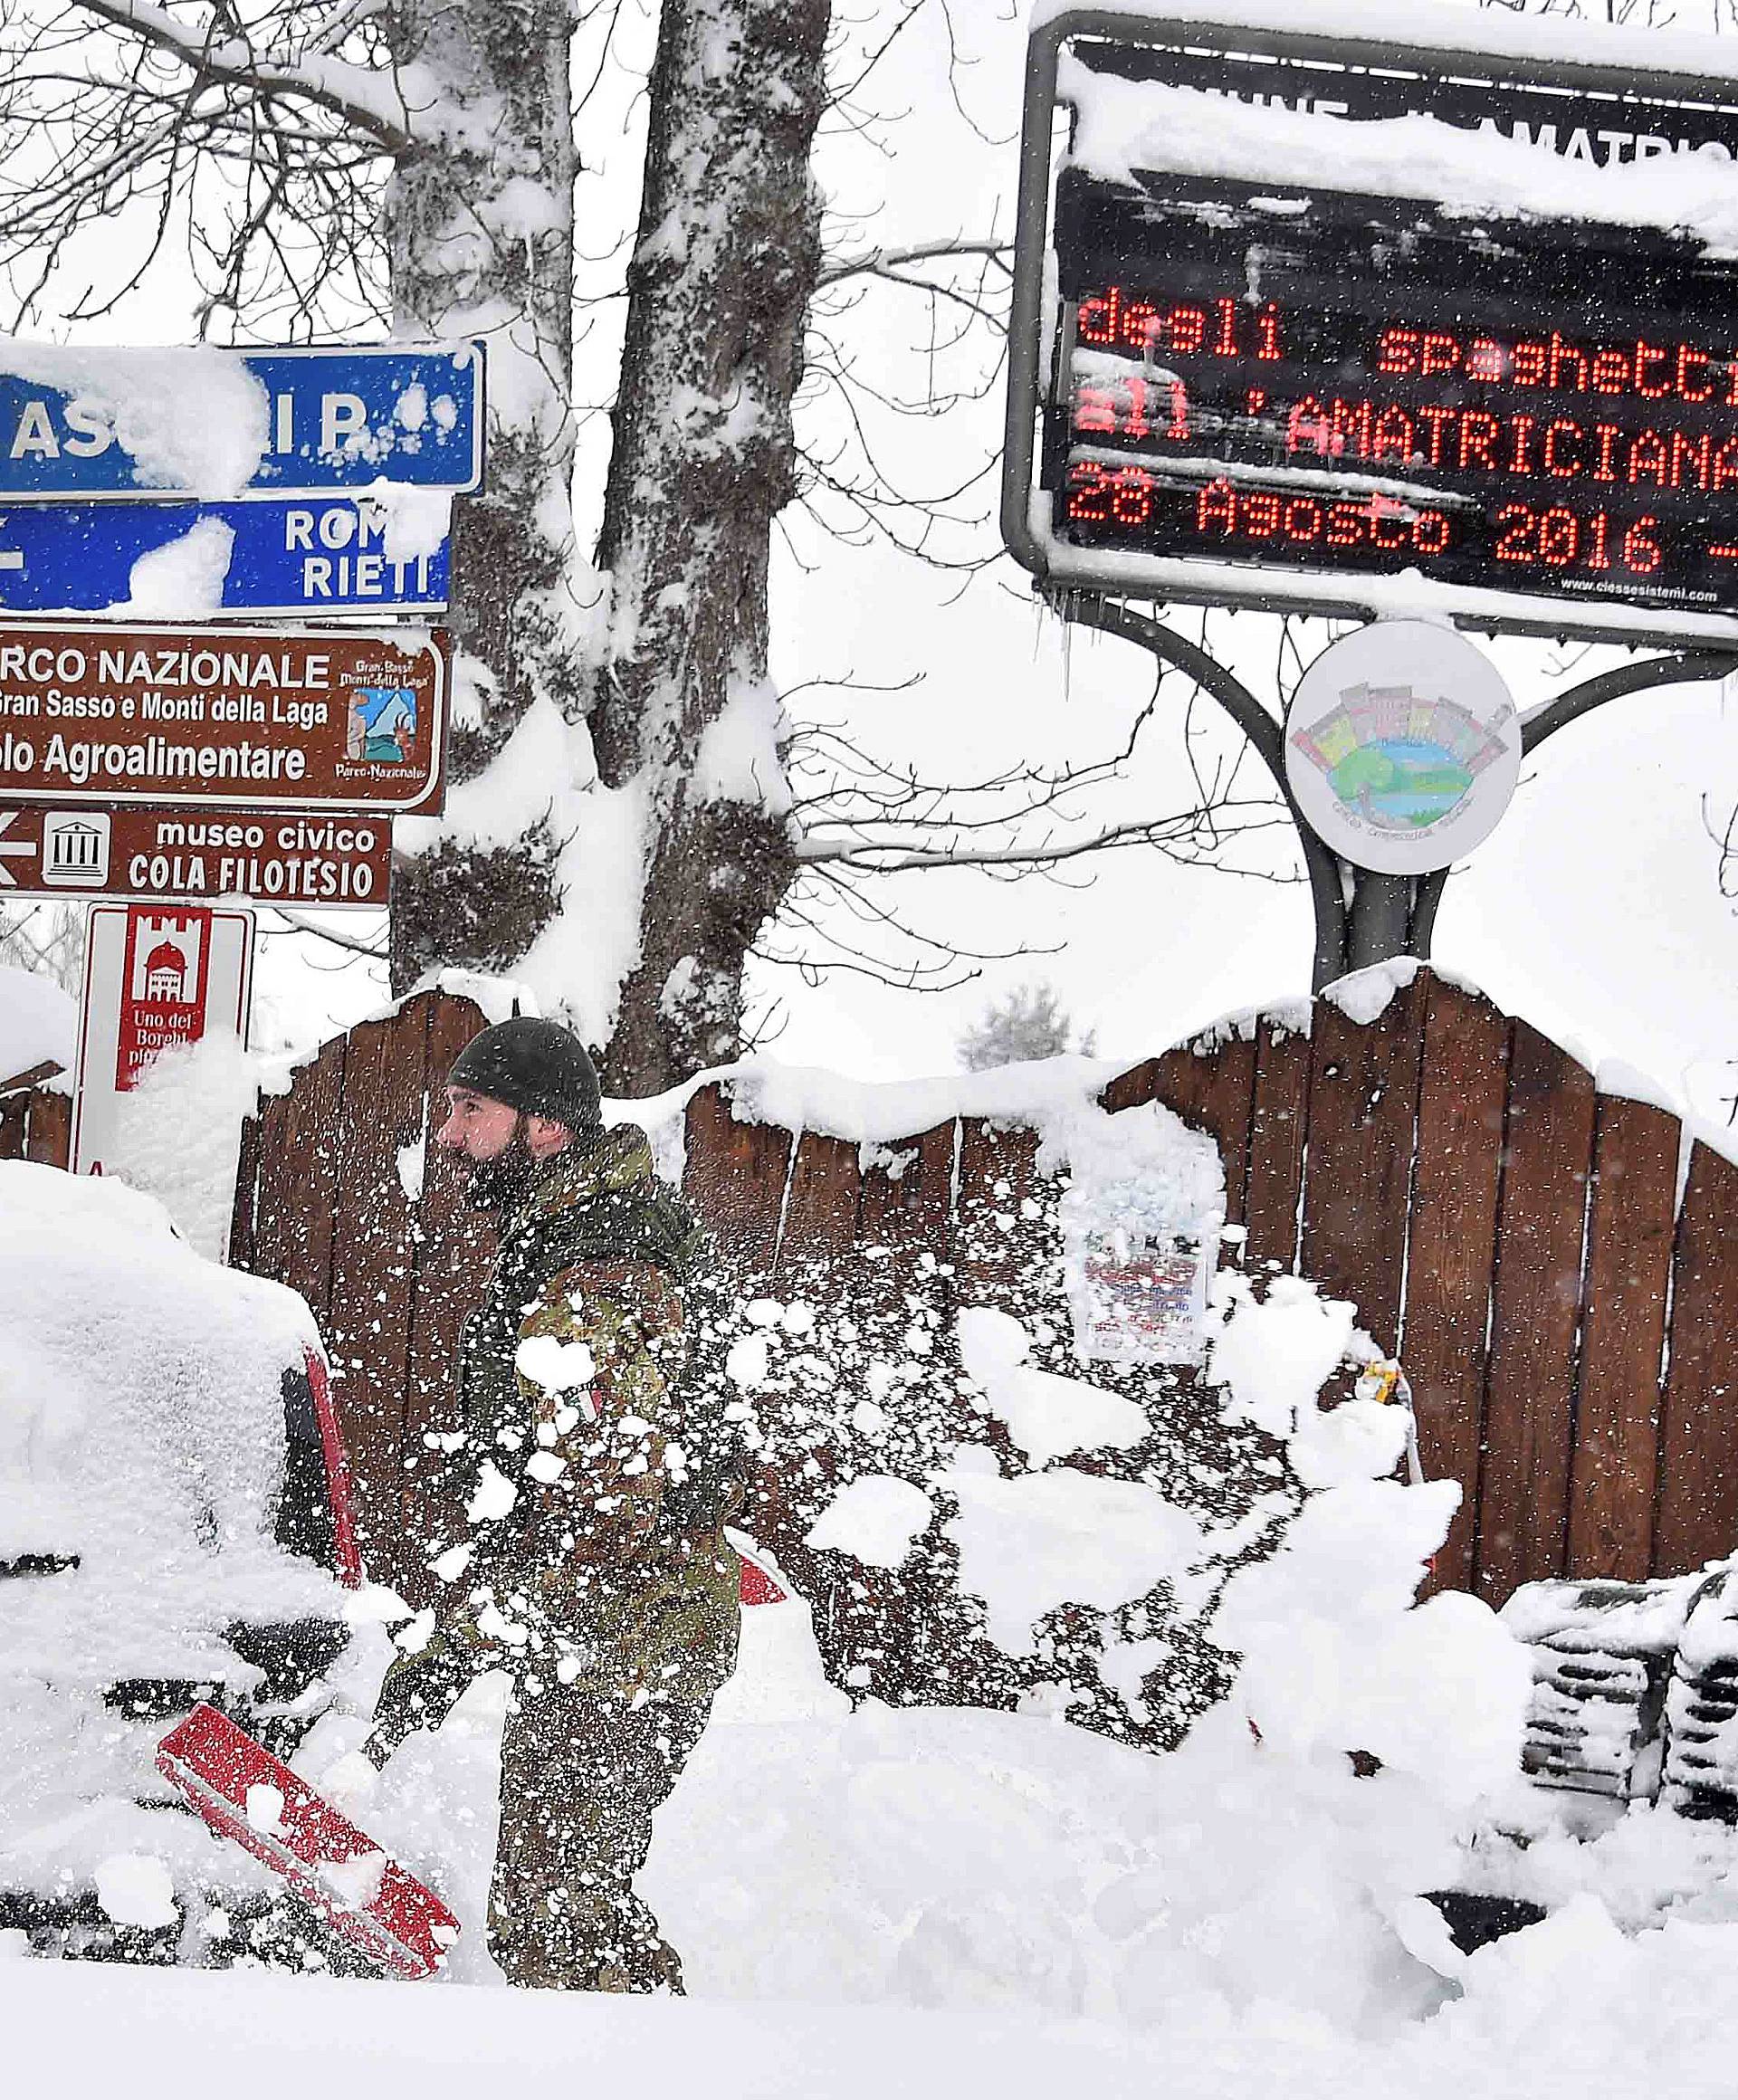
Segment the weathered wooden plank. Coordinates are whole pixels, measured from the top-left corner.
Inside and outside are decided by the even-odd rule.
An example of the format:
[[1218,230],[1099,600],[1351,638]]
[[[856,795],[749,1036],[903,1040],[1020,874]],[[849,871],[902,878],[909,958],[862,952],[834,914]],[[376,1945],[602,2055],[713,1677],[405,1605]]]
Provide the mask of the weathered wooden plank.
[[0,1099],[0,1160],[19,1160],[24,1158],[26,1136],[32,1094],[27,1089]]
[[1481,1466],[1488,1320],[1493,1285],[1507,1081],[1509,1024],[1487,1001],[1433,978],[1427,992],[1402,1351],[1416,1409],[1422,1462],[1428,1477],[1452,1477],[1462,1484],[1463,1499],[1433,1570],[1429,1589],[1465,1588],[1471,1581]]
[[63,1169],[71,1167],[72,1098],[67,1094],[40,1090],[30,1094],[25,1139],[25,1157],[33,1161]]
[[255,1228],[257,1251],[267,1273],[302,1293],[324,1329],[331,1295],[334,1239],[340,1203],[354,1204],[361,1199],[361,1186],[339,1188],[338,1178],[338,1139],[347,1054],[347,1038],[339,1036],[323,1045],[316,1059],[296,1071],[288,1095],[269,1104],[263,1144],[263,1171]]
[[1664,1406],[1660,1490],[1653,1567],[1657,1573],[1687,1572],[1738,1549],[1738,1167],[1699,1141],[1694,1146],[1677,1226],[1670,1331],[1670,1357]]
[[1475,1555],[1476,1589],[1492,1604],[1501,1604],[1521,1582],[1561,1575],[1566,1562],[1571,1442],[1587,1195],[1592,1159],[1596,1097],[1592,1077],[1561,1050],[1523,1021],[1513,1029],[1485,1436],[1485,1456]]
[[775,1258],[794,1139],[782,1126],[737,1120],[721,1086],[713,1084],[697,1090],[687,1103],[683,1190],[714,1237],[721,1257],[736,1271],[769,1274]]
[[1579,1383],[1575,1407],[1567,1574],[1640,1580],[1651,1568],[1660,1420],[1660,1384],[1676,1217],[1680,1127],[1676,1118],[1651,1105],[1605,1095],[1598,1101]]
[[254,1224],[260,1168],[261,1117],[257,1112],[244,1119],[239,1142],[235,1184],[226,1256],[229,1265],[253,1272]]
[[[887,1149],[893,1157],[873,1165],[862,1177],[857,1242],[834,1265],[836,1302],[848,1303],[858,1334],[834,1411],[847,1422],[856,1403],[870,1399],[890,1409],[890,1434],[870,1438],[893,1471],[901,1471],[900,1456],[917,1461],[914,1477],[943,1459],[972,1426],[971,1413],[960,1402],[954,1378],[953,1295],[950,1290],[951,1203],[957,1125],[951,1120]],[[891,1391],[872,1391],[867,1369],[876,1364],[916,1369],[895,1405]],[[946,1377],[936,1376],[941,1363],[950,1367]]]
[[1023,1296],[1022,1259],[1019,1242],[1022,1206],[1030,1203],[1038,1140],[1032,1129],[966,1117],[960,1124],[953,1247],[954,1299],[958,1305],[1004,1305]]
[[66,1068],[53,1057],[40,1062],[0,1083],[0,1096],[9,1096],[43,1087],[49,1079],[63,1072]]
[[801,1296],[810,1288],[825,1288],[830,1261],[855,1240],[861,1179],[856,1143],[815,1131],[803,1131],[798,1138],[791,1169],[775,1270],[779,1296]]
[[1252,1272],[1293,1271],[1298,1259],[1309,1098],[1310,1035],[1282,1017],[1264,1017],[1257,1029],[1247,1178],[1244,1219],[1248,1236],[1244,1248],[1244,1265]]
[[495,1242],[487,1216],[469,1205],[466,1178],[440,1153],[434,1138],[444,1117],[446,1077],[459,1051],[486,1023],[472,1000],[431,990],[400,1008],[401,1023],[423,1028],[421,1061],[413,1057],[411,1041],[404,1043],[404,1124],[421,1170],[409,1198],[408,1304],[404,1376],[402,1580],[406,1599],[420,1608],[434,1599],[429,1560],[463,1535],[463,1508],[475,1479],[475,1455],[445,1448],[439,1440],[461,1427],[455,1379],[458,1341],[463,1322],[479,1298]]
[[263,1097],[260,1107],[259,1158],[255,1179],[248,1267],[254,1274],[282,1281],[282,1255],[283,1244],[283,1135],[290,1107],[290,1096],[286,1094]]
[[1393,1348],[1398,1334],[1425,1011],[1430,979],[1421,971],[1411,983],[1398,988],[1375,1020],[1357,1022],[1330,996],[1317,1000],[1312,1034],[1307,1163],[1302,1246],[1302,1271],[1335,1296],[1351,1299],[1362,1324],[1382,1347]]
[[[349,1036],[336,1146],[339,1186],[347,1198],[335,1244],[328,1331],[335,1376],[334,1392],[358,1492],[358,1528],[365,1561],[373,1579],[396,1585],[413,1577],[402,1519],[411,1263],[409,1205],[397,1171],[397,1150],[415,1139],[419,1120],[425,1021],[419,1015],[407,1026],[394,1019],[365,1023]],[[411,1122],[406,1109],[415,1100],[418,1121]]]
[[1253,1026],[1247,1035],[1234,1033],[1202,1047],[1183,1045],[1139,1069],[1143,1092],[1114,1082],[1102,1098],[1108,1112],[1114,1113],[1152,1099],[1160,1102],[1192,1127],[1205,1131],[1219,1147],[1227,1185],[1227,1223],[1235,1227],[1244,1222],[1256,1076],[1256,1044]]

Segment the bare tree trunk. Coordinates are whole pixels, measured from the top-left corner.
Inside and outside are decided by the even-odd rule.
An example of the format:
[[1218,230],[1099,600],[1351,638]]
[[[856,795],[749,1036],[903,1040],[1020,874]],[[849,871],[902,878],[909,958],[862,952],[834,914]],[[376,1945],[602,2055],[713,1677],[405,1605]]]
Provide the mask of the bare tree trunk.
[[[394,0],[389,26],[398,65],[425,68],[443,85],[446,108],[418,124],[419,142],[396,168],[387,205],[393,298],[401,330],[450,338],[483,334],[489,345],[491,408],[486,488],[454,510],[452,628],[463,652],[488,674],[455,720],[449,747],[452,781],[473,778],[498,754],[533,700],[546,694],[571,717],[583,707],[584,682],[562,616],[572,538],[559,530],[568,515],[572,459],[573,179],[576,168],[568,73],[573,20],[569,0]],[[434,963],[510,969],[557,910],[553,842],[542,828],[519,840],[480,849],[448,840],[397,865],[390,945],[395,988],[401,990]]]
[[651,1092],[735,1053],[740,1039],[744,954],[793,879],[775,708],[767,686],[769,555],[772,520],[796,488],[792,402],[801,372],[804,316],[820,269],[819,213],[807,168],[824,97],[823,63],[831,0],[665,0],[650,91],[651,131],[599,558],[614,582],[611,641],[590,721],[600,775],[607,786],[641,785],[647,847],[641,964],[625,983],[606,1070],[614,1084]]

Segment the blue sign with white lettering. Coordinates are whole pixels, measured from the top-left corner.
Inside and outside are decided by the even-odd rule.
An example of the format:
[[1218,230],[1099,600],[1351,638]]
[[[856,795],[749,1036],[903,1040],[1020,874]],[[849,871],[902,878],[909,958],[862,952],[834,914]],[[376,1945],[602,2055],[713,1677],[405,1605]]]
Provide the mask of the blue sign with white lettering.
[[89,350],[0,343],[0,501],[251,495],[282,496],[363,490],[378,482],[459,493],[478,489],[482,475],[484,352],[478,342],[436,348],[393,345],[296,350]]
[[388,555],[386,516],[378,506],[341,498],[298,502],[248,501],[224,504],[149,502],[0,507],[0,614],[103,613],[124,608],[141,616],[185,618],[206,612],[300,615],[342,611],[441,611],[447,604],[449,553],[444,535],[432,552]]

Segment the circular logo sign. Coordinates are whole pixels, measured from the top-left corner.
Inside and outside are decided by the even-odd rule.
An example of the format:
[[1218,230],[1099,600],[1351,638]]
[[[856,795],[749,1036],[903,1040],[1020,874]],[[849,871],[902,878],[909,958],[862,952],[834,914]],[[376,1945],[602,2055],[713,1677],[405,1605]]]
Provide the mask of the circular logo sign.
[[1445,868],[1484,841],[1504,814],[1518,782],[1522,740],[1517,713],[1504,681],[1477,646],[1452,630],[1422,621],[1378,621],[1330,646],[1304,673],[1289,710],[1284,730],[1288,785],[1306,821],[1332,850],[1356,865],[1384,873],[1423,873]]

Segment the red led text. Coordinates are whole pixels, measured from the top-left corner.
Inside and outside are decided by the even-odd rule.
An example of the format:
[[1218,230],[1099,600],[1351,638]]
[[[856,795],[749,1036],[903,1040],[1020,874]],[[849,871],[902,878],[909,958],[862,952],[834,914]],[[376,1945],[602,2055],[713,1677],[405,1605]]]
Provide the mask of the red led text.
[[1376,368],[1385,375],[1428,379],[1456,376],[1525,389],[1658,399],[1738,407],[1738,365],[1686,342],[1656,346],[1641,337],[1628,345],[1585,348],[1554,331],[1545,340],[1527,339],[1506,343],[1494,338],[1389,326],[1380,333]]
[[1117,376],[1102,383],[1083,380],[1076,384],[1073,420],[1075,431],[1138,439],[1158,436],[1176,443],[1190,437],[1188,396],[1182,382],[1176,379],[1149,379],[1137,375]]
[[1494,551],[1498,560],[1508,564],[1561,569],[1575,567],[1600,573],[1620,568],[1637,576],[1657,572],[1665,557],[1657,536],[1659,520],[1649,515],[1624,528],[1602,511],[1583,516],[1563,505],[1539,511],[1521,503],[1509,503],[1498,509],[1494,520],[1498,534]]
[[1287,542],[1294,547],[1318,544],[1339,549],[1362,547],[1428,555],[1441,554],[1449,545],[1453,530],[1450,519],[1439,511],[1402,504],[1380,493],[1361,499],[1329,499],[1244,489],[1222,477],[1208,483],[1199,492],[1195,509],[1195,529],[1204,536]]
[[1080,343],[1098,348],[1181,356],[1204,355],[1229,358],[1250,357],[1265,362],[1281,359],[1279,310],[1272,302],[1254,307],[1246,300],[1221,297],[1204,303],[1162,305],[1133,295],[1113,284],[1103,294],[1088,296],[1079,305],[1076,332]]
[[1563,482],[1584,480],[1613,486],[1710,491],[1738,485],[1738,433],[1716,442],[1712,433],[1627,429],[1616,423],[1525,415],[1499,415],[1485,410],[1442,404],[1409,407],[1366,398],[1323,400],[1308,395],[1288,411],[1285,449],[1328,458]]

